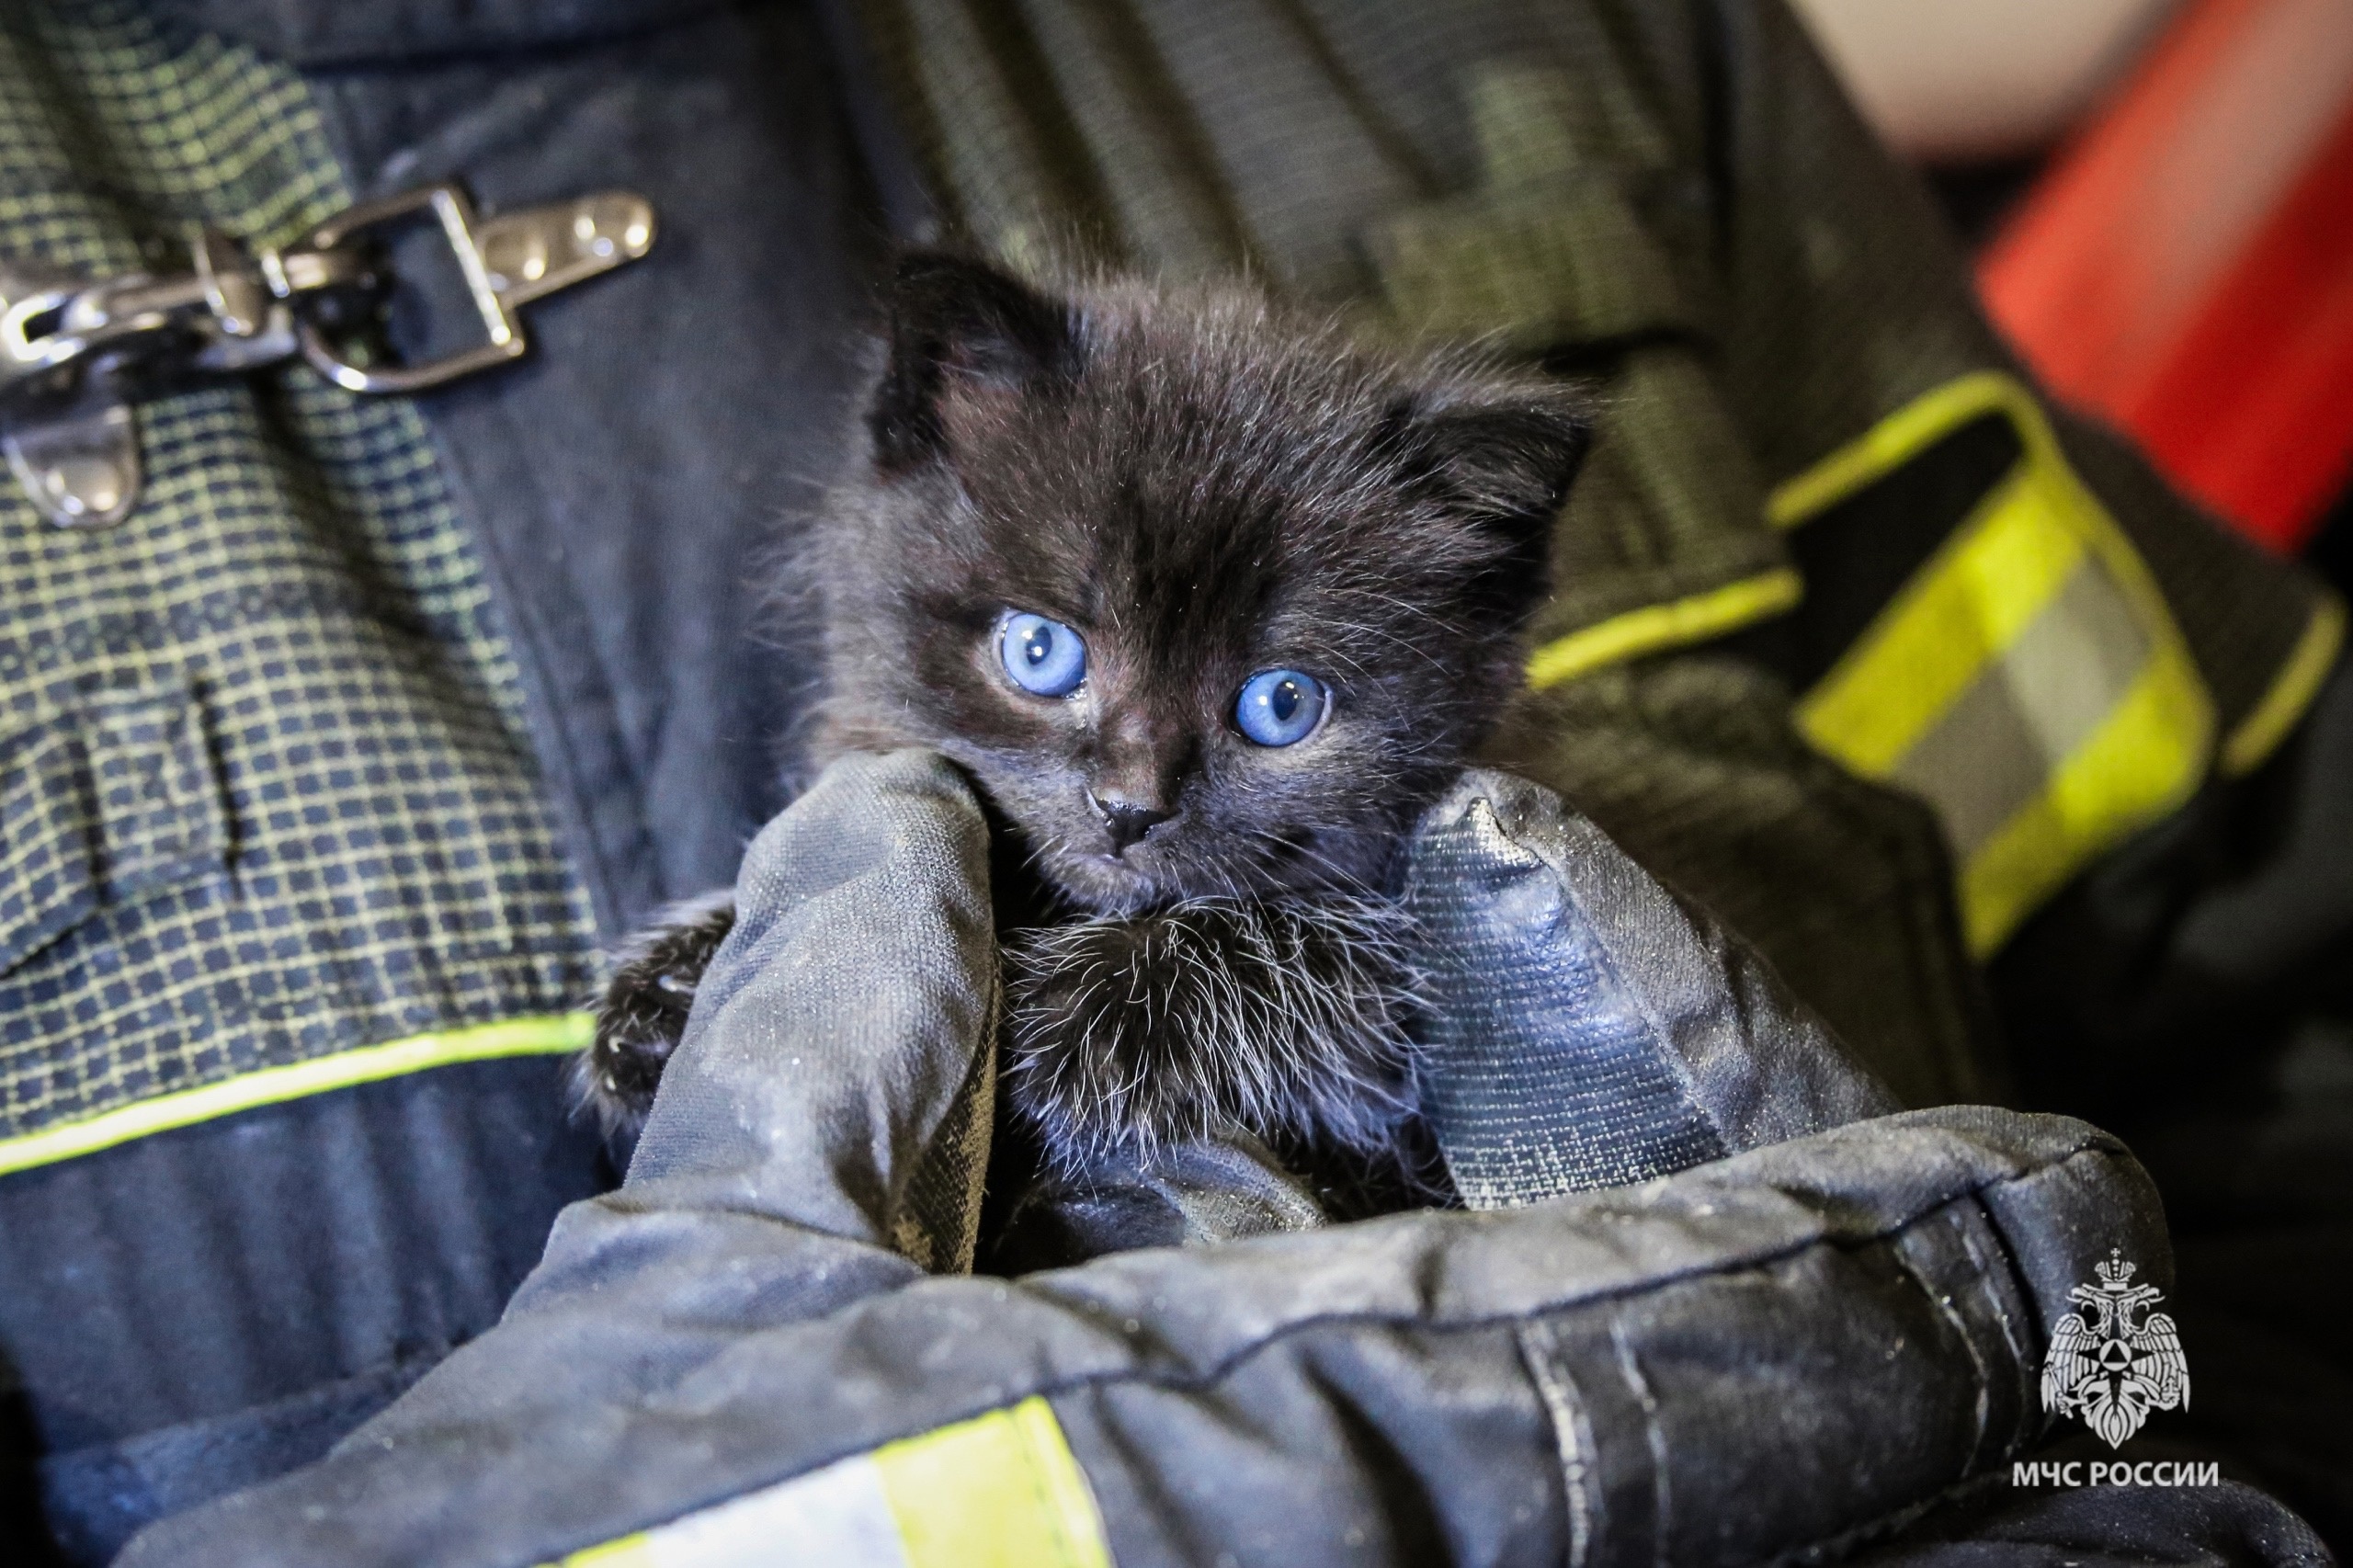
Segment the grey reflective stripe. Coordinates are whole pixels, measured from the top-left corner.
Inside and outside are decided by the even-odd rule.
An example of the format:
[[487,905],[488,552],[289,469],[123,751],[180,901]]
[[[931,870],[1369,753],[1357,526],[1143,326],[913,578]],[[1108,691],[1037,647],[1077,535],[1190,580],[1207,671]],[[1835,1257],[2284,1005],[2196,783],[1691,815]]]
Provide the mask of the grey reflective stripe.
[[2028,629],[1981,672],[1973,683],[1901,761],[1891,777],[1935,803],[1957,856],[1969,858],[2041,792],[2052,769],[2085,742],[2122,700],[2147,664],[2150,642],[2109,574],[2089,559],[2081,562]]
[[907,1568],[907,1561],[877,1466],[861,1454],[784,1483],[699,1511],[676,1521],[566,1557],[563,1568],[740,1568],[779,1562],[779,1548],[790,1551],[790,1561],[845,1568]]
[[785,1562],[835,1568],[1113,1568],[1099,1509],[1049,1403],[1034,1395],[1009,1406],[889,1444],[565,1556],[561,1568],[754,1568]]

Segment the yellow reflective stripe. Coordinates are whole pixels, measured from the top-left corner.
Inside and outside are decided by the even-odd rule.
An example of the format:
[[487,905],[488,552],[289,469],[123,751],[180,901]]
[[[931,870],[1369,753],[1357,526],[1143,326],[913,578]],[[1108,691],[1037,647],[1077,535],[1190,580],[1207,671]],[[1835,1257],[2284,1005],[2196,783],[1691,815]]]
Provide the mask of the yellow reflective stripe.
[[2086,553],[2082,540],[2052,517],[2053,498],[2023,469],[1995,487],[1973,515],[1915,575],[1799,706],[1799,726],[1816,745],[1867,777],[1883,778],[1994,658],[2012,645],[2055,596]]
[[1092,1494],[1046,1400],[1033,1396],[1016,1406],[878,1449],[873,1456],[911,1568],[1112,1568]]
[[1692,597],[1625,613],[1547,643],[1531,656],[1527,669],[1529,685],[1540,688],[1567,681],[1610,664],[1714,637],[1796,607],[1803,594],[1801,577],[1793,569],[1780,568]]
[[2053,518],[2088,544],[2159,642],[2188,659],[2187,647],[2153,575],[2099,502],[2074,473],[2038,401],[2021,382],[2003,372],[1979,371],[1955,379],[1894,413],[1857,441],[1781,485],[1768,499],[1768,517],[1778,527],[1790,528],[1893,470],[1936,439],[1983,413],[1998,411],[2008,416],[2023,448],[2022,470],[2036,476],[2052,503]]
[[571,1553],[560,1560],[562,1568],[649,1568],[654,1560],[649,1549],[647,1532],[637,1532]]
[[1100,1517],[1087,1483],[1046,1400],[1034,1395],[1017,1404],[892,1444],[563,1558],[563,1568],[731,1568],[784,1562],[863,1568],[1113,1568]]
[[2026,388],[2011,377],[1996,370],[1968,373],[1931,391],[1885,418],[1860,437],[1776,488],[1768,498],[1767,518],[1776,528],[1791,528],[1903,465],[1939,437],[1982,414],[1997,410],[2026,417],[2047,431],[2040,409]]
[[[2019,381],[1998,372],[1976,372],[1931,392],[1772,494],[1768,515],[1777,527],[1793,528],[1906,462],[1945,434],[1991,411],[2007,416],[2020,439],[2021,459],[1798,707],[1799,726],[1817,747],[1865,778],[1889,778],[1947,714],[2006,737],[2016,755],[1987,758],[1987,768],[2024,766],[2040,782],[1964,859],[1958,875],[1962,920],[1973,952],[1985,956],[2086,863],[2184,801],[2201,779],[2213,743],[2213,705],[2152,574],[2096,496],[2075,475],[2040,404]],[[1996,719],[2066,710],[2037,699],[2053,694],[2017,683],[2052,677],[2045,659],[2028,659],[2022,640],[2049,614],[2067,615],[2067,634],[2088,640],[2074,677],[2108,683],[2113,697],[2097,725],[2063,737]],[[2133,640],[2124,669],[2103,669],[2095,623],[2069,613],[2058,596],[2075,572],[2095,568],[2123,600],[2147,644]],[[1971,789],[1999,778],[1991,771],[1940,790],[1938,769],[1922,767],[1904,779],[1955,823],[1984,808]],[[2280,704],[2298,712],[2321,676],[2313,673]],[[2006,681],[2018,696],[2006,708],[1985,706]],[[1973,690],[1981,699],[1965,715],[1954,704]],[[2325,671],[2328,650],[2303,658]]]
[[2333,594],[2325,594],[2308,621],[2303,634],[2264,697],[2225,740],[2219,756],[2219,767],[2227,776],[2237,777],[2252,771],[2268,757],[2304,713],[2342,652],[2346,630],[2346,606]]
[[594,1033],[591,1016],[576,1013],[517,1018],[458,1029],[419,1035],[286,1065],[260,1069],[213,1084],[155,1096],[78,1120],[0,1141],[0,1176],[101,1151],[145,1136],[249,1109],[447,1065],[528,1055],[569,1053],[585,1047]]

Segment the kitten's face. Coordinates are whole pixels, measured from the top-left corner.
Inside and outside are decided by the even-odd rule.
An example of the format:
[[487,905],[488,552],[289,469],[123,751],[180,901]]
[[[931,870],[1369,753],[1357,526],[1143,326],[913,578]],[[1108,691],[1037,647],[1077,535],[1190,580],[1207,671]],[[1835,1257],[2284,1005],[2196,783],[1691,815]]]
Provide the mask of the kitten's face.
[[1540,388],[1394,364],[1260,318],[1247,302],[1179,302],[1132,290],[1056,303],[968,264],[916,256],[903,272],[894,358],[874,414],[877,472],[834,547],[830,719],[844,743],[931,744],[963,765],[1023,834],[1049,881],[1085,908],[1126,913],[1188,898],[1378,884],[1401,831],[1473,745],[1519,677],[1518,625],[1543,588],[1543,540],[1584,439],[1571,406]]

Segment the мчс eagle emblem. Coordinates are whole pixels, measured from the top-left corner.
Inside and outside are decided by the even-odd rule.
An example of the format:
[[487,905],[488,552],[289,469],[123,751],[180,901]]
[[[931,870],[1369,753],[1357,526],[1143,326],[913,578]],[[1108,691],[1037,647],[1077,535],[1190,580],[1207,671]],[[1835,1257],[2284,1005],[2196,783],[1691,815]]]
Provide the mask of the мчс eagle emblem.
[[2077,1285],[2068,1297],[2089,1313],[2069,1312],[2054,1327],[2041,1375],[2040,1389],[2044,1407],[2052,1414],[2077,1415],[2113,1449],[2139,1431],[2153,1409],[2188,1409],[2190,1387],[2186,1359],[2175,1323],[2168,1314],[2150,1310],[2164,1298],[2155,1287],[2130,1284],[2136,1267],[2112,1251],[2110,1260],[2096,1266],[2098,1286]]

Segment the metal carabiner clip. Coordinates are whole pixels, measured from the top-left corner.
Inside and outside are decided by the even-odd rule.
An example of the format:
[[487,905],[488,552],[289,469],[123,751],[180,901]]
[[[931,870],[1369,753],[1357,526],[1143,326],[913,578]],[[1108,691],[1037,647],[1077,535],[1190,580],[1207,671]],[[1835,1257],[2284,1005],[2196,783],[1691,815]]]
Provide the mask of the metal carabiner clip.
[[[135,391],[192,373],[236,373],[299,356],[334,383],[360,394],[417,393],[521,357],[528,349],[520,306],[646,255],[655,235],[652,205],[634,192],[609,191],[483,220],[460,187],[445,182],[346,210],[288,249],[247,252],[228,237],[207,230],[193,237],[191,272],[162,279],[137,273],[93,281],[40,265],[0,263],[0,444],[17,480],[45,517],[63,527],[99,527],[128,516],[142,480],[131,400]],[[384,292],[399,280],[368,260],[368,233],[426,212],[437,221],[486,334],[477,346],[414,365],[364,364],[329,335],[338,302]]]
[[337,352],[308,316],[297,323],[303,358],[322,374],[354,392],[414,393],[520,357],[529,347],[517,306],[645,255],[654,235],[651,203],[629,192],[609,192],[571,202],[481,221],[461,188],[446,183],[351,209],[313,233],[306,248],[323,252],[339,249],[363,232],[429,209],[438,220],[487,335],[483,344],[415,366],[363,367]]

